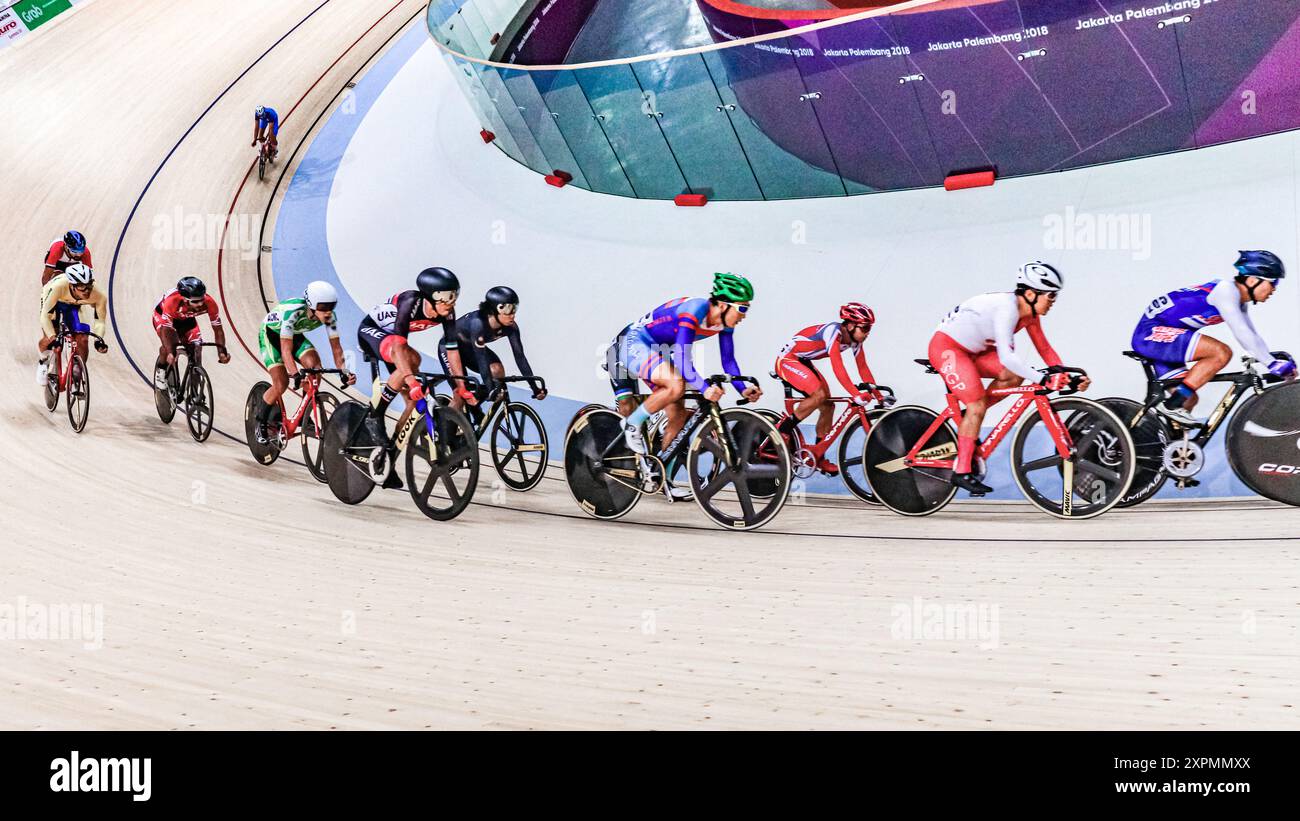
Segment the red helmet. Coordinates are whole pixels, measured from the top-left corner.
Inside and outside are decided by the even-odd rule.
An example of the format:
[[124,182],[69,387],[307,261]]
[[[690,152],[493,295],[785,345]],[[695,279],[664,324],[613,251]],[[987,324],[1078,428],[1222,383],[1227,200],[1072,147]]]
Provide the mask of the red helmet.
[[840,320],[864,326],[869,329],[874,325],[875,319],[874,311],[870,307],[858,302],[850,302],[843,305],[840,310]]

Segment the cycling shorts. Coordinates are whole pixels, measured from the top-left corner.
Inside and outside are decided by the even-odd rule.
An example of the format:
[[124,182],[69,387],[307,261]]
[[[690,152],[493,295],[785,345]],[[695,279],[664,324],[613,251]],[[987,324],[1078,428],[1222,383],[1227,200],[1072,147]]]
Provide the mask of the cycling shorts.
[[[283,367],[284,365],[280,347],[281,341],[279,334],[263,326],[259,334],[259,349],[263,364],[268,369],[277,366]],[[312,343],[302,334],[295,334],[292,340],[292,348],[295,361],[300,362],[306,352],[314,350]]]
[[1193,363],[1193,357],[1203,330],[1164,325],[1157,321],[1143,319],[1136,328],[1131,341],[1133,351],[1153,362],[1158,378],[1170,378],[1182,375]]
[[782,357],[777,360],[774,370],[779,378],[789,384],[797,391],[806,396],[810,395],[821,389],[825,389],[829,395],[829,387],[824,377],[813,364],[799,360],[793,357]]
[[940,373],[950,391],[964,404],[969,404],[985,397],[985,387],[982,380],[996,378],[1004,369],[995,349],[976,354],[970,352],[946,334],[941,332],[936,332],[929,343],[928,354],[930,362]]
[[[177,335],[178,339],[186,343],[198,343],[202,341],[201,331],[198,325],[197,319],[180,319],[172,320],[171,324]],[[152,315],[153,328],[162,340],[162,328],[167,325],[167,321],[163,315],[156,312]]]

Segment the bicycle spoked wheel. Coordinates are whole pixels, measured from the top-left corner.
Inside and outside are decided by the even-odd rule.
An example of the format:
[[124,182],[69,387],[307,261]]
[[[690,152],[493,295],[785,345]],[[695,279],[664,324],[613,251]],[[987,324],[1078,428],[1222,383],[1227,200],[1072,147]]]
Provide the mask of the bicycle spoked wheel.
[[[789,450],[774,424],[755,411],[744,408],[728,408],[720,411],[723,431],[719,429],[714,419],[709,418],[697,430],[691,442],[687,459],[688,476],[696,504],[714,522],[722,527],[735,530],[752,530],[764,525],[780,512],[790,493],[792,474]],[[774,492],[766,498],[754,496],[749,485],[756,481]]]
[[57,409],[60,394],[59,383],[61,376],[61,358],[55,354],[51,354],[44,389],[44,396],[47,409],[52,413]]
[[632,510],[643,495],[638,489],[640,474],[635,456],[624,442],[621,417],[617,412],[601,406],[590,406],[572,422],[566,435],[564,458],[566,481],[571,494],[583,511],[594,518],[610,520],[620,518]]
[[522,402],[510,402],[496,415],[489,433],[489,448],[494,465],[502,481],[511,489],[523,492],[536,487],[543,477],[548,463],[548,441],[545,427],[539,415],[530,405]]
[[328,418],[320,447],[327,484],[335,497],[346,504],[355,505],[365,500],[377,486],[369,471],[375,458],[386,459],[382,444],[371,436],[363,425],[370,406],[354,401],[345,401]]
[[[1135,464],[1135,475],[1128,491],[1116,506],[1122,508],[1135,506],[1153,497],[1166,483],[1168,476],[1164,468],[1164,450],[1174,437],[1169,425],[1149,410],[1139,418],[1143,405],[1125,398],[1107,398],[1098,401],[1128,425],[1134,442]],[[1071,438],[1077,434],[1071,429]]]
[[[912,516],[926,516],[943,509],[955,495],[958,489],[951,483],[952,469],[913,468],[906,465],[904,459],[940,415],[922,406],[900,406],[889,411],[876,420],[866,439],[862,458],[865,464],[865,476],[872,493],[880,503],[897,513]],[[924,458],[939,460],[956,458],[957,436],[951,421],[946,421],[922,445],[918,455]]]
[[431,437],[427,420],[421,419],[417,423],[406,452],[406,474],[407,488],[418,509],[431,519],[442,521],[453,519],[465,510],[473,498],[480,466],[476,435],[473,426],[463,413],[449,406],[430,408],[437,437]]
[[866,412],[868,424],[865,428],[860,419],[854,419],[841,433],[838,450],[838,464],[842,481],[851,494],[863,502],[873,505],[881,504],[872,490],[866,472],[865,452],[867,438],[870,432],[870,427],[888,411],[878,408]]
[[160,390],[157,386],[157,377],[161,374],[165,383],[174,388],[176,377],[174,368],[165,367],[161,369],[155,368],[154,376],[155,382],[154,386],[155,406],[160,419],[163,423],[170,423],[174,418],[176,407],[173,397],[175,390]]
[[[262,381],[254,385],[247,397],[245,411],[245,426],[246,442],[252,456],[261,464],[269,466],[275,462],[280,454],[280,450],[273,441],[261,445],[257,440],[256,434],[257,420],[265,404],[264,393],[270,386],[268,382]],[[268,417],[268,432],[274,432],[280,425],[280,415],[278,409],[272,409]]]
[[202,443],[210,436],[214,425],[215,403],[212,384],[209,376],[201,366],[194,365],[190,368],[186,390],[186,417],[187,425],[195,441]]
[[1022,493],[1035,507],[1057,518],[1085,519],[1097,516],[1116,506],[1129,490],[1135,471],[1134,445],[1129,429],[1116,414],[1097,402],[1079,397],[1059,397],[1051,401],[1051,407],[1070,434],[1075,451],[1073,459],[1063,460],[1037,409],[1027,412],[1013,437],[1011,459],[1012,473]]
[[315,396],[315,406],[308,412],[304,414],[301,430],[301,444],[304,462],[314,478],[323,483],[327,481],[326,465],[323,456],[323,439],[330,417],[337,411],[338,401],[332,394],[319,390]]
[[88,370],[84,362],[80,356],[74,354],[71,364],[67,390],[68,397],[67,406],[69,420],[74,431],[78,433],[83,431],[87,422],[90,402],[90,380]]
[[1225,447],[1232,470],[1246,486],[1263,497],[1289,505],[1300,506],[1300,419],[1296,403],[1300,401],[1300,382],[1267,388],[1260,396],[1245,398],[1231,419],[1225,434]]

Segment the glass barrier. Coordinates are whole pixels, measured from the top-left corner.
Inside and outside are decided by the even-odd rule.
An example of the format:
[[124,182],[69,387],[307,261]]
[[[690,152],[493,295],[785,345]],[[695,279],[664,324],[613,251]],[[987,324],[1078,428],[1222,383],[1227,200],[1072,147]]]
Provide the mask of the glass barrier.
[[[949,174],[993,168],[1000,178],[1035,174],[1172,152],[1300,128],[1300,76],[1293,59],[1300,50],[1300,0],[1115,0],[1103,7],[1087,0],[956,0],[791,28],[781,21],[740,18],[697,0],[716,44],[662,55],[583,65],[532,66],[490,61],[494,54],[521,55],[530,36],[578,27],[594,0],[433,0],[427,22],[479,118],[507,155],[541,174],[567,170],[577,187],[622,196],[666,200],[683,193],[703,193],[716,200],[753,200],[852,195],[941,185]],[[539,53],[564,53],[563,43],[547,43]]]

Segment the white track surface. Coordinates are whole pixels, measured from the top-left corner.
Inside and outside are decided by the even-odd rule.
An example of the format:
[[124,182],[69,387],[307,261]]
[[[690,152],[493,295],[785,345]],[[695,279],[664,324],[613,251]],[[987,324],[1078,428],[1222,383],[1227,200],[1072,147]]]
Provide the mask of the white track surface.
[[[626,524],[604,524],[581,517],[554,469],[538,491],[494,504],[489,491],[457,522],[430,523],[401,494],[377,494],[358,508],[345,508],[295,464],[258,467],[242,443],[217,434],[203,447],[191,442],[180,420],[165,428],[118,344],[109,357],[92,356],[93,398],[88,431],[76,437],[62,412],[47,414],[32,379],[39,253],[71,223],[90,235],[102,276],[138,193],[191,122],[255,59],[318,4],[299,0],[192,0],[182,5],[120,0],[89,5],[27,47],[0,55],[0,108],[25,114],[3,120],[5,223],[0,238],[6,288],[0,477],[0,602],[102,603],[105,646],[87,651],[78,641],[0,641],[0,728],[22,728],[1063,727],[1296,728],[1299,655],[1295,511],[1260,502],[1156,505],[1071,525],[1031,513],[1025,505],[963,505],[919,522],[834,501],[788,508],[768,532],[739,536],[706,527],[695,508],[646,500]],[[189,212],[224,215],[248,169],[247,110],[268,90],[294,101],[390,4],[333,0],[259,63],[199,124],[148,191],[120,252],[115,296],[126,347],[143,363],[157,350],[147,317],[155,299],[183,272],[216,279],[216,250],[164,251],[151,247],[151,221],[180,205]],[[895,639],[893,607],[932,603],[998,606],[998,642]],[[309,123],[348,77],[420,6],[405,1],[329,71],[285,127]],[[240,434],[243,397],[263,371],[235,344],[236,361],[215,371],[219,428]],[[254,268],[227,255],[224,277],[229,316],[247,339],[261,312]],[[249,186],[237,211],[260,214],[266,190]]]

